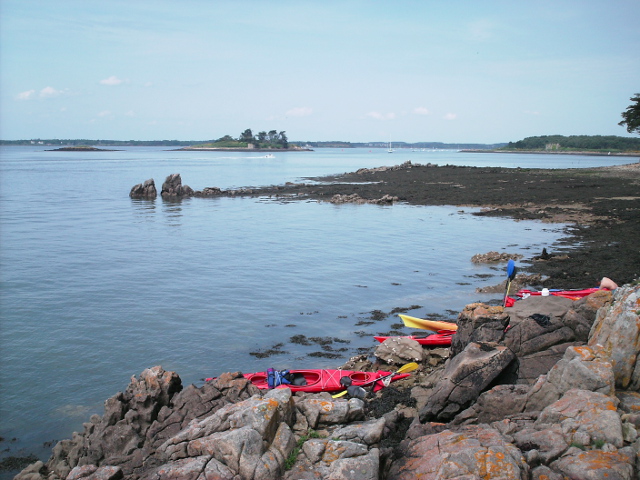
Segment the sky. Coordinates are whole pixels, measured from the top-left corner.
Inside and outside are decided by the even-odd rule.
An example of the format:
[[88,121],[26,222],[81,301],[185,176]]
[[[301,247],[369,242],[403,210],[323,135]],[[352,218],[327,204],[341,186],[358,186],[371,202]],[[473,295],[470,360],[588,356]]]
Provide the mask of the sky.
[[227,135],[238,137],[242,131],[285,131],[290,141],[501,143],[538,135],[630,135],[618,122],[640,87],[640,0],[542,0],[525,2],[510,0],[276,0],[0,0],[0,139],[210,140]]

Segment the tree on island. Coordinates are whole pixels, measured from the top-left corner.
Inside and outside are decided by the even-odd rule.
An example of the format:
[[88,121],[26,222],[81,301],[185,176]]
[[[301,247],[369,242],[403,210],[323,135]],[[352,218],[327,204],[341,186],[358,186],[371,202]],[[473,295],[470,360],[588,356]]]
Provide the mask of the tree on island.
[[621,114],[624,120],[617,124],[621,126],[626,126],[626,128],[629,133],[636,133],[640,134],[640,93],[637,93],[632,97],[630,99],[633,103],[627,107],[626,111]]
[[289,147],[288,140],[285,131],[277,132],[275,129],[268,132],[264,131],[259,132],[257,136],[254,136],[251,129],[247,129],[239,135],[238,141],[247,144],[252,144],[257,148],[269,148],[288,149]]

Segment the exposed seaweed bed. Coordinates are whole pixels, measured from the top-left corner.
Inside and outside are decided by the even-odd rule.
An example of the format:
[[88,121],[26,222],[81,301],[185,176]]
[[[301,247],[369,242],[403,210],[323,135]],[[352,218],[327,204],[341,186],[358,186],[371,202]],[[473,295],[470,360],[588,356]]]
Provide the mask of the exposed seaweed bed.
[[535,219],[547,222],[568,223],[567,235],[555,251],[549,251],[552,258],[545,261],[524,260],[528,273],[539,273],[547,277],[542,286],[569,288],[583,288],[596,285],[603,276],[610,277],[619,284],[629,283],[640,276],[640,250],[638,246],[640,235],[640,162],[621,166],[575,169],[539,169],[443,166],[406,164],[396,167],[369,169],[327,177],[308,178],[314,183],[294,184],[253,189],[251,195],[276,197],[281,200],[311,200],[330,201],[333,196],[357,194],[364,199],[375,200],[387,195],[397,197],[398,201],[418,205],[449,205],[482,207],[481,216],[506,216],[518,220]]

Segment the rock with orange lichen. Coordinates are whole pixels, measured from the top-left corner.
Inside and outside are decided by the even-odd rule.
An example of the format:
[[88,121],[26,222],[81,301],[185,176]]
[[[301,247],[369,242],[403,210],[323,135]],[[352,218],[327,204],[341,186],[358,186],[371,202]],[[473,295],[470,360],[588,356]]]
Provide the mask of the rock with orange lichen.
[[614,294],[614,302],[600,309],[590,332],[589,345],[602,345],[611,358],[616,386],[621,389],[640,391],[640,366],[638,360],[640,352],[640,285],[626,285],[617,289]]
[[563,478],[587,480],[635,480],[636,478],[634,470],[635,456],[632,452],[625,449],[613,452],[606,452],[599,450],[582,451],[578,450],[571,455],[567,455],[558,460],[551,465],[552,469],[563,475]]
[[579,389],[572,389],[565,393],[562,398],[545,408],[541,413],[535,423],[539,430],[546,425],[560,424],[567,444],[575,443],[586,446],[609,444],[620,449],[624,444],[622,429],[622,423],[617,408],[619,401],[615,396]]
[[545,375],[541,376],[529,391],[525,411],[540,411],[563,396],[568,391],[575,388],[583,389],[610,395],[614,394],[614,381],[611,363],[603,348],[583,346],[581,347],[569,347],[560,361]]
[[436,480],[448,478],[480,478],[488,480],[496,479],[528,480],[529,468],[520,450],[510,443],[495,429],[485,425],[463,427],[458,431],[446,430],[436,434],[426,435],[402,444],[403,456],[392,465],[388,476],[388,480],[413,480],[417,478],[425,480]]

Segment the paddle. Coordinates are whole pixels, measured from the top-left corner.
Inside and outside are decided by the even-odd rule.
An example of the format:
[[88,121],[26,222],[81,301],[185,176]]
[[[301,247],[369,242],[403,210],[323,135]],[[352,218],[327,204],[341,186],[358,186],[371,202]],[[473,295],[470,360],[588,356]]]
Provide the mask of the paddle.
[[[415,370],[420,367],[417,363],[413,362],[406,364],[401,367],[395,372],[390,373],[386,375],[371,380],[357,386],[363,387],[374,383],[385,378],[394,376],[398,374],[407,373]],[[338,398],[347,394],[347,389],[337,394],[333,395],[332,394],[332,398]]]
[[514,260],[510,259],[507,265],[507,278],[506,289],[503,301],[503,307],[506,307],[507,298],[509,293],[511,281],[515,278],[517,268],[516,268]]

